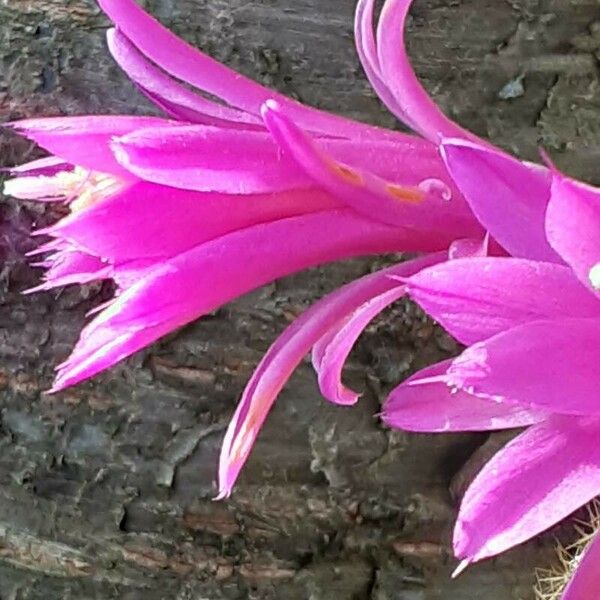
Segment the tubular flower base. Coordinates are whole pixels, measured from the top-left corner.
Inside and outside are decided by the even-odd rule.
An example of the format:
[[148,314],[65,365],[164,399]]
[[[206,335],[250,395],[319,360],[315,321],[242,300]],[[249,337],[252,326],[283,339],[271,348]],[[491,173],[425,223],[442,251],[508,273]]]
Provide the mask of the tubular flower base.
[[[393,391],[384,408],[384,420],[392,427],[421,431],[493,430],[521,426],[529,427],[489,461],[479,473],[463,497],[454,534],[454,553],[466,564],[498,554],[542,532],[600,494],[600,406],[598,402],[600,349],[600,300],[590,282],[590,273],[600,261],[600,191],[552,172],[551,198],[546,211],[545,229],[548,246],[562,259],[562,263],[503,257],[474,257],[432,266],[404,280],[409,294],[467,348],[458,358],[421,371]],[[566,600],[586,600],[598,597],[598,543],[592,544],[565,595]],[[489,158],[489,149],[453,144],[454,167],[468,181],[470,168]],[[506,182],[505,165],[489,163],[491,177]],[[496,227],[509,237],[505,224],[488,219],[490,235],[497,236]]]
[[[523,163],[502,154],[446,118],[427,95],[412,71],[401,39],[411,0],[387,0],[375,34],[373,28],[373,0],[358,1],[355,26],[357,49],[367,75],[384,104],[419,135],[408,135],[363,124],[310,108],[267,89],[230,70],[171,34],[132,0],[98,0],[115,27],[107,32],[110,52],[143,94],[164,111],[166,118],[127,116],[89,116],[26,120],[11,126],[46,149],[52,156],[14,169],[5,191],[20,199],[67,202],[72,213],[36,234],[50,237],[33,254],[46,272],[37,290],[110,278],[117,284],[116,296],[86,325],[71,356],[59,368],[52,392],[89,378],[170,332],[246,292],[300,269],[349,257],[387,252],[422,252],[434,254],[351,283],[315,305],[276,340],[249,383],[225,438],[219,469],[219,496],[228,496],[273,401],[304,354],[313,350],[313,361],[324,397],[339,404],[353,404],[359,395],[341,386],[340,373],[353,343],[370,320],[405,291],[404,279],[443,259],[482,254],[485,229],[499,221],[502,202],[515,202],[515,209],[489,242],[494,254],[510,253],[525,258],[562,262],[543,236],[543,216],[550,193],[549,170]],[[502,183],[482,190],[466,175],[454,150],[486,153],[479,166],[489,172],[502,163],[505,177]],[[507,419],[523,420],[524,415],[506,410]]]

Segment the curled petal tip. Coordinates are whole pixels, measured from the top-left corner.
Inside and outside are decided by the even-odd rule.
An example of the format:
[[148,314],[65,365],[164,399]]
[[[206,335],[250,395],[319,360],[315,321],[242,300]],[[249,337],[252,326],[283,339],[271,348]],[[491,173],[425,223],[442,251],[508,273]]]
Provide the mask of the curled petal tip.
[[261,108],[261,112],[263,116],[267,113],[271,112],[281,112],[282,108],[280,104],[274,99],[270,98],[265,101]]
[[232,491],[231,489],[223,489],[219,491],[219,492],[211,501],[215,502],[228,499],[231,495]]
[[282,123],[282,119],[284,115],[283,109],[280,103],[273,99],[267,99],[262,105],[260,109],[260,113],[265,125],[269,128],[275,128],[278,130],[285,126],[285,122]]
[[342,406],[352,406],[356,404],[362,395],[350,389],[345,387],[339,390],[338,391],[335,397],[335,404]]

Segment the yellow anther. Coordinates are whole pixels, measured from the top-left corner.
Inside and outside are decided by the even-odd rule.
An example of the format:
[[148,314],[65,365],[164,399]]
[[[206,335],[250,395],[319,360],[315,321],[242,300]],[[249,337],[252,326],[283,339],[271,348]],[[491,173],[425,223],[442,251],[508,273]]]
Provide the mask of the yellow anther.
[[385,190],[396,199],[405,202],[421,202],[425,197],[426,193],[417,188],[406,187],[394,184],[387,184]]
[[328,159],[326,163],[328,167],[332,172],[335,175],[340,177],[349,183],[355,185],[359,185],[363,184],[363,180],[362,176],[351,168],[345,165],[343,165],[332,160]]
[[270,388],[263,388],[259,394],[253,396],[250,400],[250,406],[240,425],[237,433],[233,439],[229,453],[229,462],[233,463],[240,460],[245,460],[250,451],[255,438],[259,430],[269,411],[276,396],[275,390]]

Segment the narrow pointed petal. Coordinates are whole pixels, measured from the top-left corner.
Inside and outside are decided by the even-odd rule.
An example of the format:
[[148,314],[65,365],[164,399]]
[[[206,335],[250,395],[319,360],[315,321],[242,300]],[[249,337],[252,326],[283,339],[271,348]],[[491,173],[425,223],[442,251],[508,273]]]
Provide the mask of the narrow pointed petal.
[[[42,244],[33,250],[26,253],[25,256],[30,257],[39,256],[39,255],[66,249],[71,249],[71,245],[64,240],[54,239],[49,242]],[[38,232],[32,232],[32,236],[36,236]]]
[[[446,360],[419,371],[394,389],[388,397],[383,408],[382,419],[389,427],[416,432],[447,432],[500,430],[528,426],[545,420],[549,414],[542,411],[529,410],[517,405],[496,402],[479,398],[461,390],[453,390],[442,381],[443,377],[452,360]],[[431,383],[420,383],[420,380],[431,380]]]
[[163,262],[118,296],[113,303],[85,328],[71,357],[60,367],[53,390],[58,390],[94,375],[173,330],[211,311],[237,297],[286,274],[340,258],[398,250],[405,245],[398,230],[369,222],[348,211],[339,210],[315,213],[258,225],[229,234],[203,244]]
[[600,419],[554,418],[532,427],[511,442],[488,462],[469,487],[462,501],[454,535],[455,554],[460,558],[472,562],[498,554],[531,538],[557,523],[600,493]]
[[548,321],[536,321],[515,327],[470,347],[454,360],[447,373],[447,384],[481,397],[518,403],[524,406],[570,415],[600,415],[600,403],[597,398],[600,387],[600,373],[597,368],[600,360],[600,348],[598,344],[600,333],[600,319],[568,319]]
[[222,192],[236,194],[258,194],[311,186],[312,182],[293,161],[281,158],[281,153],[267,132],[194,125],[139,130],[114,140],[112,146],[119,161],[126,169],[144,180],[189,190]]
[[459,137],[484,143],[475,136],[462,128],[444,115],[435,104],[418,80],[409,61],[403,38],[406,21],[412,0],[387,0],[381,12],[377,34],[378,52],[384,83],[393,95],[399,108],[398,116],[417,132],[436,144],[440,142],[442,137]]
[[[326,398],[333,402],[341,404],[354,404],[360,395],[342,385],[341,375],[344,364],[354,344],[369,322],[388,306],[406,293],[405,285],[397,285],[379,295],[375,295],[349,315],[341,324],[332,328],[314,345],[312,353],[312,362],[317,373],[321,391]],[[410,269],[414,274],[428,268],[421,262],[412,261],[406,264],[406,269],[402,270],[400,265],[389,272],[389,277],[396,280],[403,272],[407,277]],[[466,243],[461,250],[465,255],[469,252],[475,254],[485,250],[487,244],[478,240],[461,240]]]
[[97,257],[75,250],[61,250],[47,260],[48,269],[44,275],[44,282],[40,285],[27,292],[47,290],[72,284],[85,284],[94,281],[111,278],[113,270],[111,266]]
[[73,213],[43,232],[48,235],[67,240],[76,247],[90,254],[104,258],[114,263],[124,263],[141,259],[149,259],[159,262],[210,240],[243,228],[280,219],[343,207],[340,202],[317,190],[298,190],[278,194],[241,196],[222,194],[197,193],[165,187],[145,182],[140,182],[129,187],[107,201],[92,206],[85,211]]
[[72,168],[71,164],[56,156],[49,156],[13,167],[1,168],[0,172],[7,172],[14,176],[52,176],[59,172],[67,171]]
[[600,593],[600,535],[596,533],[596,536],[587,548],[575,572],[565,590],[561,600],[596,600]]
[[287,107],[291,116],[302,126],[310,130],[340,137],[394,137],[394,133],[310,108],[264,87],[233,71],[178,38],[147,13],[133,0],[98,0],[102,9],[123,33],[145,56],[174,77],[189,83],[210,94],[218,97],[232,106],[258,116],[262,104],[271,97]]
[[70,163],[95,171],[99,171],[125,177],[132,177],[116,160],[110,147],[110,141],[115,136],[120,136],[140,128],[147,128],[159,125],[169,125],[170,121],[149,117],[110,116],[57,117],[17,121],[10,124],[17,132],[32,140],[49,152]]
[[364,67],[380,75],[380,64],[377,52],[377,47],[373,29],[373,25],[375,0],[358,0],[355,11],[354,32],[354,36],[359,56]]
[[550,194],[550,173],[545,169],[535,165],[526,164],[499,151],[460,139],[445,139],[441,145],[442,155],[450,175],[469,204],[475,215],[490,234],[513,256],[552,262],[563,262],[547,241],[544,225],[546,210]]
[[354,35],[357,52],[366,75],[371,85],[384,105],[406,125],[415,130],[419,130],[412,122],[410,117],[400,105],[386,84],[381,69],[373,28],[373,17],[375,0],[358,0],[355,15]]
[[[115,154],[125,168],[145,180],[186,189],[217,191],[232,193],[257,193],[302,187],[314,186],[313,181],[299,166],[296,160],[287,152],[283,153],[268,132],[197,125],[187,126],[169,126],[138,130],[114,140]],[[394,140],[367,140],[361,141],[327,138],[322,138],[319,145],[334,158],[351,166],[365,169],[376,175],[393,180],[397,177],[404,185],[413,186],[439,179],[441,187],[443,177],[447,179],[445,167],[436,150],[430,143],[406,135]],[[462,209],[467,217],[470,213],[464,201],[456,200],[457,210]]]
[[585,285],[590,285],[590,271],[600,260],[600,190],[565,177],[556,171],[552,180],[551,194],[546,216],[546,231],[550,244],[573,269],[576,274]]
[[340,288],[317,302],[296,319],[271,346],[261,361],[247,385],[225,435],[219,462],[219,498],[228,497],[239,474],[250,453],[251,449],[263,423],[275,400],[295,369],[314,344],[332,329],[344,323],[346,318],[365,302],[396,287],[397,283],[389,275],[408,275],[445,258],[445,253],[437,253],[394,266],[361,278]]
[[358,212],[387,224],[435,230],[451,242],[457,237],[474,236],[482,232],[470,213],[461,209],[461,199],[453,197],[451,188],[442,180],[425,180],[417,185],[399,185],[379,177],[368,170],[350,166],[337,161],[300,130],[277,103],[267,102],[263,109],[263,117],[268,128],[283,151],[292,156],[316,184],[341,199]]
[[41,202],[65,202],[64,185],[53,175],[34,175],[32,176],[20,176],[5,181],[2,191],[5,195],[24,200],[33,200]]
[[107,33],[107,39],[109,50],[116,61],[138,87],[172,117],[181,120],[231,127],[241,126],[245,128],[250,126],[263,127],[260,118],[242,111],[218,104],[190,90],[169,76],[158,68],[151,62],[117,29],[110,29]]
[[600,317],[600,305],[596,297],[577,280],[568,266],[513,258],[498,258],[477,257],[449,261],[418,273],[407,281],[408,293],[419,305],[461,343],[469,345],[521,324],[544,319],[560,319],[572,317]]
[[335,403],[349,405],[353,404],[359,399],[360,395],[342,384],[341,378],[343,367],[348,356],[358,338],[370,322],[387,307],[404,295],[405,289],[402,284],[397,286],[369,300],[359,307],[356,310],[340,328],[332,331],[330,335],[324,336],[315,346],[313,350],[313,365],[318,376],[318,381],[321,392],[325,398]]

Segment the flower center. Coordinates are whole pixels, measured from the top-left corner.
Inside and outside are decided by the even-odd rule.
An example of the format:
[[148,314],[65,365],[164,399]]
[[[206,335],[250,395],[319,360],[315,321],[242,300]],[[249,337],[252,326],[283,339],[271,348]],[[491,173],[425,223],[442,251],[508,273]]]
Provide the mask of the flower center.
[[20,199],[33,200],[63,200],[69,203],[72,212],[76,212],[99,202],[121,190],[124,182],[113,175],[89,170],[76,166],[73,170],[60,172],[50,176],[22,176],[6,181],[4,185],[4,193]]

